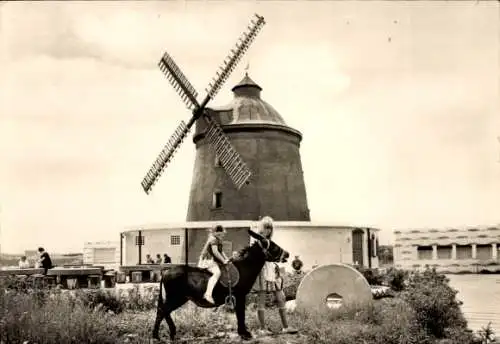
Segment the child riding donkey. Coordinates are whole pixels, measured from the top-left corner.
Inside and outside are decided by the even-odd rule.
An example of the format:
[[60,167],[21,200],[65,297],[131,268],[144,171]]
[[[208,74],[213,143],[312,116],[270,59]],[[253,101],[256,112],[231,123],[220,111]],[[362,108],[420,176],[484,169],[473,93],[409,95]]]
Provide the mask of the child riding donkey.
[[216,225],[211,229],[204,247],[201,253],[198,265],[200,267],[208,269],[212,274],[208,281],[206,290],[204,297],[209,303],[215,304],[212,294],[215,287],[221,275],[221,265],[223,266],[227,265],[230,261],[223,251],[223,239],[226,233],[225,228],[221,225]]

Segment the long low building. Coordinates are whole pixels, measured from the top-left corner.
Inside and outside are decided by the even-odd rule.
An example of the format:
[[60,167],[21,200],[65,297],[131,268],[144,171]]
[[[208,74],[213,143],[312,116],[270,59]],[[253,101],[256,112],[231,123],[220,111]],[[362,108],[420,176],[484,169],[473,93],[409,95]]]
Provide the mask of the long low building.
[[[275,225],[273,240],[289,252],[291,256],[289,262],[285,268],[291,270],[291,262],[296,255],[303,261],[305,270],[318,265],[336,263],[357,264],[361,266],[374,268],[378,267],[378,228],[342,226],[309,222],[277,222]],[[226,241],[224,245],[224,251],[228,255],[248,245],[250,241],[247,229],[256,230],[257,221],[219,221],[217,222],[188,222],[177,224],[165,224],[136,226],[129,228],[120,234],[120,265],[130,266],[144,264],[148,253],[154,260],[157,254],[163,256],[166,252],[171,258],[173,263],[184,263],[186,259],[190,263],[196,263],[207,236],[207,229],[217,223],[224,225],[227,230]]]
[[83,262],[85,265],[102,266],[108,269],[116,269],[118,266],[120,255],[119,241],[97,241],[95,242],[85,242],[83,250]]
[[477,226],[476,227],[431,229],[415,229],[402,231],[398,230],[394,231],[395,236],[394,255],[394,263],[397,268],[412,269],[422,269],[430,265],[440,271],[453,272],[480,272],[481,270],[500,271],[500,262],[498,250],[500,249],[500,226]]

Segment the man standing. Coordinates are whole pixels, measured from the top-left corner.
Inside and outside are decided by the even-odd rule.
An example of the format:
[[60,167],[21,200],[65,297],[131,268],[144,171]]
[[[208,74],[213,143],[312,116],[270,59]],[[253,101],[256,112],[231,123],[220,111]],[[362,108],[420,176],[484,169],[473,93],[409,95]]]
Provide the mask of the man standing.
[[43,247],[39,247],[38,250],[40,254],[40,257],[39,262],[41,266],[44,270],[44,274],[47,275],[47,272],[49,268],[50,270],[53,266],[51,259],[49,255],[44,249]]
[[165,252],[164,257],[163,263],[165,264],[169,264],[171,263],[171,259],[169,255],[166,253]]

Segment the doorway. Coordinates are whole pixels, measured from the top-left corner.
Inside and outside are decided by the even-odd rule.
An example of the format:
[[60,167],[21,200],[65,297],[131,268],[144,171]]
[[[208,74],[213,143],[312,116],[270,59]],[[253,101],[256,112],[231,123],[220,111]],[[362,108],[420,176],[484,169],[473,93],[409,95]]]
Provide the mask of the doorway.
[[363,248],[363,239],[364,231],[361,229],[356,229],[352,231],[352,237],[353,263],[356,264],[356,263],[361,266],[364,266],[364,262],[363,257],[364,259]]

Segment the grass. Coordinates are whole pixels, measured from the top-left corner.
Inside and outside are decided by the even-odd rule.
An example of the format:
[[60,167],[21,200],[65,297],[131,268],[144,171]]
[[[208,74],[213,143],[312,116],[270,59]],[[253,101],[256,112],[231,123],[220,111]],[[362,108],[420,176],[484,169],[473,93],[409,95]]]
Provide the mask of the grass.
[[[17,344],[26,342],[42,344],[63,343],[149,343],[155,317],[156,291],[152,291],[141,297],[136,288],[127,295],[120,295],[106,290],[62,292],[58,290],[43,290],[35,291],[28,288],[6,289],[0,285],[0,342]],[[468,344],[475,343],[472,337],[466,330],[466,326],[453,300],[455,295],[441,276],[432,272],[410,277],[405,288],[396,298],[376,300],[372,305],[361,307],[353,306],[321,313],[295,312],[289,314],[289,324],[300,329],[300,335],[274,337],[271,342],[281,344],[315,343],[322,344],[343,343],[386,344],[433,344],[445,339],[454,344]],[[226,312],[221,308],[215,311],[198,308],[190,303],[172,314],[178,333],[176,338],[195,343],[233,343],[236,330],[235,314]],[[269,308],[266,313],[266,321],[272,330],[281,330],[281,324],[277,308]],[[258,324],[254,306],[249,304],[246,324],[250,330],[256,329]],[[163,341],[168,342],[168,327],[163,321],[160,331]],[[438,312],[433,305],[439,301],[444,309]],[[435,324],[442,326],[436,330]]]
[[[122,343],[126,341],[130,343],[148,343],[155,316],[154,309],[136,311],[128,309],[116,314],[107,311],[102,307],[92,307],[82,301],[69,301],[67,295],[57,295],[46,298],[32,294],[15,293],[1,297],[1,309],[9,309],[8,313],[2,315],[1,323],[2,327],[0,338],[5,343],[22,343],[27,340],[31,343]],[[382,311],[388,306],[384,301],[364,310],[347,310],[325,314],[315,314],[297,313],[289,315],[289,323],[301,327],[302,336],[296,337],[298,343],[351,343],[369,339],[369,343],[426,343],[416,339],[426,337],[416,326],[411,324],[414,320],[413,316],[403,312],[407,306],[390,300],[392,311]],[[236,327],[235,316],[220,309],[216,311],[197,308],[190,303],[172,314],[177,327],[179,338],[192,339],[199,343],[211,343],[216,336],[235,333]],[[277,330],[281,329],[277,310],[269,309],[266,315],[270,328]],[[255,329],[258,323],[254,311],[248,311],[247,326],[251,329]],[[167,341],[168,328],[164,322],[161,327],[161,335]],[[291,338],[278,337],[276,343],[294,342]],[[231,340],[221,338],[223,343]]]
[[[4,314],[1,321],[2,329],[0,337],[4,343],[22,343],[27,340],[31,343],[124,343],[148,343],[155,316],[155,309],[141,310],[126,309],[118,314],[111,313],[101,306],[89,305],[79,299],[69,302],[67,296],[61,294],[46,298],[32,294],[16,294],[2,296],[1,305],[2,309],[9,309],[8,313]],[[361,309],[347,309],[320,314],[302,313],[298,312],[289,314],[289,323],[301,329],[301,336],[287,338],[277,337],[275,343],[368,343],[378,344],[405,343],[433,343],[422,327],[419,326],[415,315],[407,304],[397,299],[383,299],[372,306]],[[220,309],[216,311],[197,308],[193,304],[189,304],[172,314],[178,329],[178,338],[190,339],[199,343],[211,343],[216,336],[236,333],[236,321],[235,316]],[[266,316],[270,329],[279,330],[281,325],[276,309],[268,309]],[[247,325],[251,330],[257,327],[256,312],[249,310],[247,314]],[[168,327],[162,322],[161,333],[163,339],[167,341]],[[231,340],[221,338],[220,343],[231,342]]]

